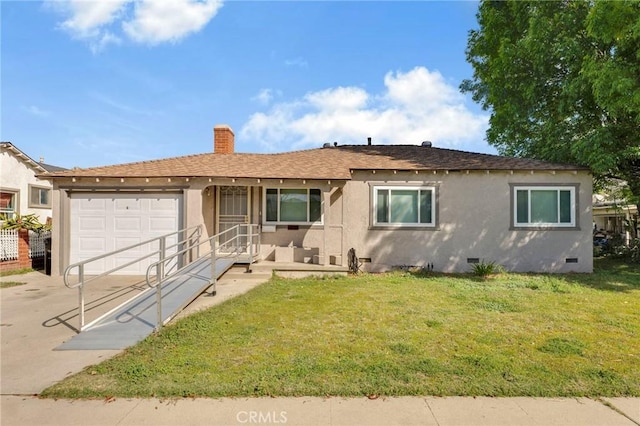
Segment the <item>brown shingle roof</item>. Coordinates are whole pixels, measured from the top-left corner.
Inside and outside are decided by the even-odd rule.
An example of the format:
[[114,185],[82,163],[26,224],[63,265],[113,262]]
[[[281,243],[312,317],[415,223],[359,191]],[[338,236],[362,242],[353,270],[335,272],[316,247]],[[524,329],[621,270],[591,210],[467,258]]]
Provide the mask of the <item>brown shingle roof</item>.
[[224,154],[209,153],[157,160],[91,168],[71,170],[48,174],[52,177],[212,177],[326,179],[342,180],[351,178],[350,170],[553,170],[587,170],[582,167],[569,165],[555,164],[535,160],[466,152],[440,148],[411,145],[345,145],[341,146],[271,154],[248,154],[244,153]]

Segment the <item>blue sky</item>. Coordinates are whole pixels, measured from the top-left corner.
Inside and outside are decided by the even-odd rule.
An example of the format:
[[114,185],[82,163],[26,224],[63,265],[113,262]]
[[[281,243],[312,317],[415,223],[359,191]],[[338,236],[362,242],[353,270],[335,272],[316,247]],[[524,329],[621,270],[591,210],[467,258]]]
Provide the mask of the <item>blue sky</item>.
[[431,139],[436,146],[480,152],[496,152],[484,142],[489,114],[457,90],[461,81],[472,76],[472,67],[466,63],[464,51],[469,30],[476,27],[477,2],[370,2],[352,1],[336,2],[284,1],[109,0],[103,1],[70,0],[66,1],[1,1],[1,140],[11,142],[34,159],[65,167],[84,167],[163,158],[211,151],[214,124],[230,124],[236,135],[236,152],[277,152],[318,147],[325,142],[366,143],[367,135],[379,144],[416,144]]

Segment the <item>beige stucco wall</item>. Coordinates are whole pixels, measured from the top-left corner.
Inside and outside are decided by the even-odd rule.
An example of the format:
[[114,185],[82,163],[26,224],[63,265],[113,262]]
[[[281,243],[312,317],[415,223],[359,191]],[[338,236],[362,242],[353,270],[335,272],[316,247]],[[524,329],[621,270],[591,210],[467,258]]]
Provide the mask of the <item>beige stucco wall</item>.
[[[592,272],[592,216],[591,207],[592,179],[589,173],[558,172],[554,174],[547,172],[466,172],[435,173],[355,171],[350,182],[309,181],[242,180],[195,178],[149,179],[128,179],[123,182],[115,179],[78,179],[75,183],[70,179],[55,181],[53,198],[54,208],[53,254],[53,274],[61,274],[68,263],[69,243],[69,190],[97,189],[104,190],[147,188],[162,188],[181,191],[183,195],[183,227],[204,224],[207,237],[214,234],[215,190],[217,185],[243,185],[251,187],[251,222],[262,223],[263,187],[299,187],[318,188],[322,190],[325,210],[323,224],[290,229],[278,225],[275,232],[264,232],[261,236],[261,258],[273,259],[276,246],[293,246],[316,249],[320,255],[336,256],[346,266],[348,250],[354,247],[359,258],[372,258],[366,269],[380,271],[402,265],[423,266],[432,262],[436,271],[465,272],[471,270],[466,258],[477,258],[496,262],[511,271]],[[510,184],[578,184],[578,230],[510,230],[511,213]],[[435,229],[371,229],[371,185],[436,185],[438,189],[437,215],[439,226]],[[566,258],[577,258],[579,263],[566,263]]]
[[[115,179],[78,178],[74,180],[66,178],[55,180],[53,193],[54,219],[54,230],[52,234],[52,274],[60,275],[69,264],[70,206],[70,192],[75,191],[88,191],[95,190],[108,192],[144,190],[148,191],[163,190],[179,191],[183,194],[182,203],[182,227],[187,228],[199,225],[205,225],[203,239],[212,236],[216,232],[214,223],[216,203],[216,187],[220,185],[230,185],[249,186],[251,197],[251,223],[261,223],[263,187],[316,188],[329,192],[331,209],[335,211],[327,223],[327,246],[329,255],[340,255],[343,249],[342,238],[342,200],[340,187],[332,187],[325,181],[315,183],[298,181],[263,180],[258,184],[255,179],[233,179],[181,178],[145,179],[141,178]],[[300,226],[298,230],[288,230],[286,226],[278,226],[277,232],[261,234],[261,255],[263,259],[273,258],[275,247],[293,245],[297,247],[316,249],[319,254],[323,254],[324,233],[325,225]]]
[[[591,202],[592,178],[588,173],[558,172],[554,174],[547,172],[489,172],[457,172],[430,174],[356,172],[345,187],[346,210],[345,227],[349,247],[355,248],[358,257],[371,258],[371,263],[365,266],[374,271],[386,270],[401,265],[423,266],[432,262],[435,271],[454,272],[468,272],[472,266],[467,263],[467,258],[478,258],[499,263],[509,271],[580,272],[592,272]],[[510,230],[511,213],[510,184],[580,184],[577,196],[579,230]],[[430,230],[394,229],[370,230],[370,184],[438,185],[438,228]],[[566,258],[578,258],[578,263],[566,263]]]
[[36,178],[36,172],[25,163],[17,158],[9,151],[0,151],[0,187],[4,188],[12,192],[16,191],[19,193],[18,198],[17,212],[22,215],[35,214],[41,223],[45,223],[47,218],[52,216],[52,208],[47,208],[29,207],[29,185],[33,185],[46,188],[52,188],[52,184],[49,181]]

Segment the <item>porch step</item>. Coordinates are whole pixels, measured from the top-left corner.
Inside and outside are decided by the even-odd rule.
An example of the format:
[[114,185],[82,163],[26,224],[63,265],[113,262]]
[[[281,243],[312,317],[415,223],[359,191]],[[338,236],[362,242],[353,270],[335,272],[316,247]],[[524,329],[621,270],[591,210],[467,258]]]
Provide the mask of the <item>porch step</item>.
[[266,261],[262,260],[253,264],[252,269],[253,273],[263,273],[274,274],[287,278],[298,278],[310,276],[333,275],[347,275],[348,271],[348,267],[329,265],[328,266],[308,263],[292,262],[285,263],[281,262]]

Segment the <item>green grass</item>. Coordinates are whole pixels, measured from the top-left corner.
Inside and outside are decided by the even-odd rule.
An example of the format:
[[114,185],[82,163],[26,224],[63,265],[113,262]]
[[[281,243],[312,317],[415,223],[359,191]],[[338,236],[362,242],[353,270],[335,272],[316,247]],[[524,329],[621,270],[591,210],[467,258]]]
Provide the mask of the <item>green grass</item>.
[[22,268],[24,269],[19,269],[7,271],[0,272],[0,277],[1,277],[26,274],[34,271],[34,269],[30,268]]
[[44,391],[43,397],[79,397],[286,396],[437,395],[538,396],[640,396],[640,268],[601,261],[595,274],[501,274],[488,281],[469,275],[412,274],[408,272],[325,279],[288,280],[276,278],[241,297],[183,319],[114,358],[87,369]]
[[0,281],[0,289],[8,288],[18,286],[27,284],[26,282],[8,281]]

